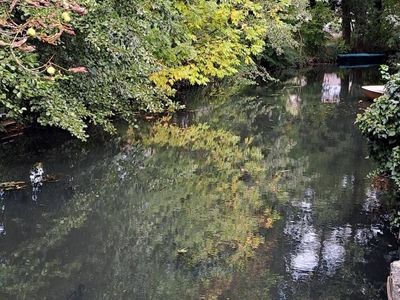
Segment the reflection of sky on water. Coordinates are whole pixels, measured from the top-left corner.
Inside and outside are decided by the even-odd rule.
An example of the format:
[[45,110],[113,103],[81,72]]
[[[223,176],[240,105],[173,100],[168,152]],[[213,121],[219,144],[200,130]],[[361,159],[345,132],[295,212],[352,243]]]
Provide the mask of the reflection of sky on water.
[[318,256],[320,241],[318,236],[315,231],[315,230],[312,226],[309,231],[305,232],[303,236],[301,237],[300,244],[297,248],[296,253],[291,256],[291,265],[290,267],[293,279],[297,280],[306,277],[312,273],[314,269],[318,266],[319,257]]
[[362,227],[357,229],[354,238],[354,240],[357,244],[366,246],[372,240],[378,237],[378,235],[383,234],[380,224],[371,224],[370,227]]
[[377,210],[380,206],[380,202],[377,196],[377,194],[376,190],[375,190],[368,188],[366,194],[367,197],[365,199],[363,205],[363,211],[367,213],[370,213]]
[[[314,224],[314,207],[318,200],[313,190],[309,188],[305,191],[303,199],[293,199],[291,203],[293,210],[286,222],[284,233],[288,239],[291,249],[286,260],[286,269],[290,275],[293,281],[299,281],[310,280],[315,273],[324,276],[333,277],[346,261],[346,250],[349,243],[355,243],[361,246],[365,246],[382,233],[381,225],[377,224],[359,224],[355,225],[345,224],[331,227],[321,228]],[[365,198],[363,204],[363,212],[369,213],[375,210],[380,204],[375,191],[367,188],[365,192]],[[354,181],[354,176],[346,175],[341,180],[341,188],[352,189]]]
[[294,280],[298,280],[307,278],[318,267],[320,246],[321,242],[318,234],[313,225],[313,217],[312,215],[313,211],[312,202],[314,195],[314,191],[308,188],[305,193],[304,199],[300,200],[293,200],[292,205],[296,207],[297,214],[290,216],[287,221],[284,231],[285,235],[290,236],[293,243],[294,251],[290,254],[288,270]]
[[333,276],[340,267],[345,261],[345,253],[346,255],[345,246],[351,237],[352,230],[350,225],[346,225],[344,226],[331,229],[326,239],[323,243],[322,257],[322,261],[324,273],[328,276]]
[[297,76],[287,81],[286,84],[287,84],[292,86],[289,93],[287,95],[286,107],[286,111],[293,116],[297,116],[300,114],[302,99],[300,95],[303,87],[307,86],[307,78],[304,76]]
[[301,106],[302,100],[298,94],[289,94],[288,100],[286,104],[286,109],[290,114],[294,116],[298,116],[299,115]]
[[298,75],[300,76],[296,76],[285,82],[288,85],[292,85],[298,87],[305,87],[308,83],[307,78],[304,76]]
[[352,188],[354,185],[355,177],[352,175],[344,175],[342,179],[342,183],[341,184],[342,188],[346,189],[347,188]]
[[[277,252],[282,259],[273,266],[283,275],[273,299],[380,299],[373,297],[385,291],[380,290],[381,279],[386,276],[381,255],[377,254],[379,249],[389,247],[382,241],[387,239],[387,233],[377,213],[381,210],[380,193],[366,186],[365,176],[372,167],[365,159],[366,152],[358,131],[354,125],[354,117],[358,111],[359,85],[365,84],[368,80],[361,71],[337,73],[332,69],[327,68],[303,81],[296,77],[290,80],[291,87],[285,91],[285,111],[287,115],[298,117],[294,126],[306,122],[301,128],[299,146],[292,152],[294,157],[308,157],[310,165],[303,174],[312,180],[307,189],[298,185],[291,193],[289,207],[285,207],[285,215],[282,223],[284,235],[281,246]],[[325,107],[330,103],[338,105],[333,106]],[[301,81],[308,84],[301,86]]]
[[322,92],[321,101],[324,103],[339,103],[340,101],[341,85],[341,80],[337,74],[335,73],[327,73],[324,75],[324,79],[322,85]]

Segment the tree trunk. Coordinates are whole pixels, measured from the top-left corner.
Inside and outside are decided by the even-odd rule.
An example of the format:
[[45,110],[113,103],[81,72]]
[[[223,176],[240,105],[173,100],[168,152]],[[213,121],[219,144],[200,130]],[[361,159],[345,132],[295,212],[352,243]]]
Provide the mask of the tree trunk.
[[346,46],[350,47],[351,41],[351,23],[350,4],[350,0],[343,0],[342,3],[342,30],[343,38],[346,44]]

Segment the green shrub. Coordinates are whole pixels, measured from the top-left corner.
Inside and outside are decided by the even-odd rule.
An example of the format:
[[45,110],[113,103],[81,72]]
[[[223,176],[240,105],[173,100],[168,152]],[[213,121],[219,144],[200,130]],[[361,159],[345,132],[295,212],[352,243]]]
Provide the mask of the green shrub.
[[400,72],[391,76],[386,75],[383,77],[389,80],[386,86],[386,95],[379,98],[362,114],[358,115],[356,123],[367,138],[370,146],[371,156],[377,160],[380,166],[378,171],[388,176],[394,180],[396,184],[400,187]]

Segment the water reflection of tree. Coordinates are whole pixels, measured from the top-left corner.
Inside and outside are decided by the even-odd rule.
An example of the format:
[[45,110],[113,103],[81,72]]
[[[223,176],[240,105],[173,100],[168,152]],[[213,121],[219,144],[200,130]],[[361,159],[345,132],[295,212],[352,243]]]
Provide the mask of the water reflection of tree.
[[[295,232],[302,231],[298,239],[293,240],[294,250],[293,257],[287,257],[287,261],[295,263],[297,257],[303,256],[316,259],[310,265],[307,276],[301,280],[301,275],[291,283],[291,279],[286,279],[286,287],[281,290],[290,298],[309,299],[313,295],[319,299],[340,299],[346,297],[379,299],[380,286],[365,280],[366,276],[360,269],[360,264],[364,263],[369,250],[381,229],[380,220],[376,220],[371,212],[371,224],[364,220],[365,224],[355,224],[360,209],[372,200],[365,177],[371,167],[364,159],[366,154],[363,140],[353,124],[357,113],[358,91],[362,76],[368,80],[364,72],[339,72],[342,83],[341,94],[334,96],[342,98],[340,106],[332,106],[321,103],[321,89],[324,73],[307,73],[287,82],[284,90],[259,87],[253,89],[226,102],[220,97],[221,104],[206,116],[199,118],[217,125],[220,119],[226,127],[232,128],[243,137],[253,136],[255,144],[259,146],[267,157],[274,157],[267,165],[272,174],[286,169],[294,175],[291,179],[284,176],[279,189],[286,192],[285,199],[290,199],[291,205],[295,205],[294,214],[284,217],[290,226],[286,228],[288,236],[295,236]],[[276,256],[286,252],[288,248],[276,249]],[[283,265],[273,270],[287,270],[288,266]],[[306,201],[308,191],[312,191],[312,198]],[[348,285],[342,284],[342,278],[347,278]],[[293,103],[293,98],[302,100]],[[304,82],[309,83],[304,86],[298,83]],[[305,76],[306,80],[297,80]]]
[[[296,209],[287,216],[286,228],[289,239],[293,240],[294,257],[288,257],[294,276],[294,283],[282,287],[282,291],[291,297],[296,294],[296,299],[308,299],[312,296],[316,299],[341,299],[346,297],[375,299],[379,297],[379,287],[365,280],[365,274],[359,270],[360,259],[367,254],[365,246],[358,243],[356,236],[361,227],[372,233],[374,229],[370,229],[370,224],[354,225],[356,216],[367,196],[368,187],[365,178],[370,166],[365,160],[366,153],[363,141],[353,124],[357,108],[356,98],[348,95],[340,106],[335,107],[323,105],[319,102],[318,92],[319,82],[302,89],[301,98],[307,100],[303,102],[299,121],[290,133],[293,140],[298,143],[291,154],[299,158],[309,157],[309,166],[303,175],[312,179],[308,189],[300,189],[292,195]],[[348,285],[341,284],[344,277],[349,281]],[[374,236],[365,241],[369,244]],[[301,232],[297,239],[295,232]],[[302,262],[297,266],[296,261]],[[307,262],[306,257],[311,260]]]
[[[142,146],[127,142],[119,152],[112,145],[103,156],[96,151],[79,147],[70,153],[70,161],[82,162],[84,171],[75,174],[82,187],[61,211],[49,212],[46,218],[50,226],[41,235],[18,245],[12,253],[2,253],[3,264],[0,268],[0,288],[10,294],[28,298],[33,295],[43,298],[60,298],[67,294],[95,299],[126,298],[196,298],[200,295],[206,297],[271,298],[270,289],[277,279],[268,266],[275,264],[270,259],[273,252],[286,253],[288,249],[279,249],[285,222],[278,223],[281,227],[271,232],[267,230],[276,217],[271,207],[283,213],[297,199],[302,202],[307,191],[312,190],[312,197],[305,201],[313,207],[306,224],[296,223],[298,215],[286,216],[287,220],[295,221],[296,230],[327,227],[324,232],[316,231],[318,257],[326,257],[332,248],[345,249],[334,260],[321,259],[316,269],[330,270],[320,282],[311,280],[309,284],[288,281],[285,293],[309,300],[311,286],[320,290],[320,299],[345,297],[355,285],[375,292],[368,283],[363,283],[363,272],[353,272],[364,256],[364,249],[351,241],[358,238],[365,242],[369,233],[360,228],[353,230],[349,240],[346,232],[347,224],[354,214],[351,198],[364,200],[365,186],[359,183],[363,181],[364,168],[362,143],[354,135],[351,115],[355,113],[353,105],[336,107],[320,104],[323,73],[315,83],[312,75],[305,74],[308,84],[300,88],[298,84],[283,88],[259,87],[232,96],[238,90],[214,97],[213,105],[194,107],[198,114],[194,113],[184,120],[185,129],[163,124],[156,125],[150,135],[142,133]],[[288,108],[288,100],[291,94],[301,99],[295,113]],[[349,280],[349,284],[338,287],[332,272]],[[194,122],[207,122],[209,126],[200,125],[190,126]]]
[[[260,151],[250,145],[250,140],[241,145],[238,138],[222,130],[214,130],[202,125],[182,129],[172,126],[157,125],[153,129],[151,135],[142,137],[146,147],[125,145],[123,152],[93,165],[86,177],[92,178],[92,182],[74,196],[64,210],[52,216],[52,227],[40,238],[27,241],[12,253],[4,253],[4,263],[1,268],[1,289],[12,295],[17,295],[21,298],[37,295],[56,298],[71,289],[73,285],[80,288],[75,292],[85,293],[92,298],[117,298],[134,296],[140,298],[193,298],[203,289],[208,295],[215,296],[223,292],[223,286],[229,285],[231,274],[234,270],[241,268],[264,240],[258,233],[260,226],[271,226],[276,216],[268,207],[266,196],[268,189]],[[91,285],[87,278],[91,278],[95,283]]]

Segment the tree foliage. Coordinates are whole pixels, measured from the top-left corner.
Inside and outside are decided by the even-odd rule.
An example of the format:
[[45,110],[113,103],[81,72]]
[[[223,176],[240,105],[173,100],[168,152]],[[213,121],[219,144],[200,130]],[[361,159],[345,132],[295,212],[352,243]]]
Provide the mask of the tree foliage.
[[75,2],[62,0],[20,0],[14,1],[8,0],[0,2],[0,56],[2,60],[0,71],[3,79],[0,83],[0,98],[2,109],[10,118],[64,128],[83,140],[87,137],[85,129],[88,124],[99,125],[108,131],[114,131],[113,120],[120,118],[134,124],[139,113],[155,113],[176,109],[180,106],[172,100],[176,85],[183,81],[193,84],[205,84],[216,78],[222,78],[237,73],[242,66],[253,62],[253,58],[261,52],[265,44],[276,49],[282,49],[282,44],[291,44],[293,25],[288,21],[298,18],[297,8],[304,0],[277,0],[265,2],[257,0],[213,1],[198,0],[189,2],[165,0],[154,3],[144,0],[128,0],[123,2],[115,0],[79,0]]
[[315,6],[310,9],[311,16],[311,20],[303,25],[300,30],[301,37],[304,43],[303,47],[307,55],[315,57],[316,56],[321,56],[321,50],[327,43],[330,37],[329,33],[325,30],[325,26],[330,22],[334,21],[335,15],[327,3],[323,2],[317,2]]
[[[75,31],[70,22],[70,14],[81,15],[85,14],[86,10],[78,4],[73,2],[69,3],[62,1],[3,1],[0,5],[0,74],[1,78],[0,85],[0,105],[9,117],[19,120],[24,120],[32,121],[34,117],[40,124],[55,125],[67,129],[76,135],[83,138],[85,125],[81,117],[86,117],[86,112],[82,103],[71,101],[58,91],[58,80],[64,79],[59,73],[49,77],[49,68],[53,68],[54,63],[52,58],[54,54],[51,49],[59,47],[62,34],[75,35]],[[85,72],[84,68],[71,68],[65,73]]]
[[330,1],[332,8],[338,10],[342,19],[342,25],[343,37],[349,49],[357,52],[366,51],[397,51],[400,36],[398,28],[399,12],[399,2],[395,0],[369,0],[361,2],[354,0],[345,0],[341,1],[334,0]]

